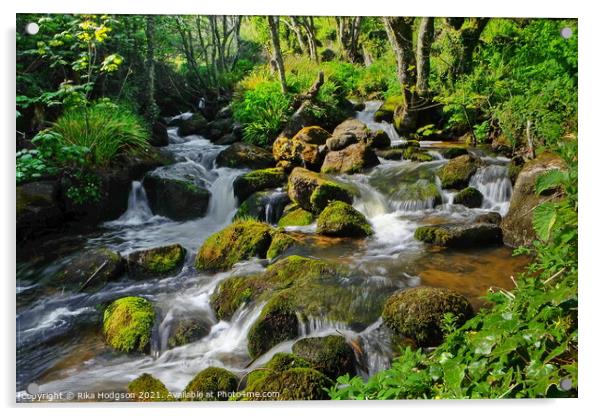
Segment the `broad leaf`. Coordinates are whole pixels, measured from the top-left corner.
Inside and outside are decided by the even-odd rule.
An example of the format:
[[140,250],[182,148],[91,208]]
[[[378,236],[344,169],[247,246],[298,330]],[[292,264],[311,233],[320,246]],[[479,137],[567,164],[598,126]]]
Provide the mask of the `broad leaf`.
[[538,237],[539,238],[544,241],[548,241],[552,230],[556,222],[557,216],[556,206],[553,203],[547,202],[536,207],[533,212],[533,227]]

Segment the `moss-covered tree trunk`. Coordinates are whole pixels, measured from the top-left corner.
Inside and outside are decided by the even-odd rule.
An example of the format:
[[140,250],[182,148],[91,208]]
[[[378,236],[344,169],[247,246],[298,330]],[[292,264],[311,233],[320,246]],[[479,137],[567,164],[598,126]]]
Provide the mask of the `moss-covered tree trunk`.
[[359,38],[362,21],[362,17],[336,17],[337,31],[337,39],[340,44],[346,59],[350,62],[361,62],[362,55],[359,52],[358,44],[359,46]]
[[272,16],[268,16],[267,18],[270,29],[272,45],[273,60],[274,62],[279,76],[281,87],[282,92],[285,93],[287,92],[287,88],[286,79],[283,60],[282,53],[280,45],[279,30],[279,26],[278,17]]
[[458,44],[452,54],[452,61],[448,73],[449,78],[452,83],[456,81],[459,76],[470,72],[473,64],[472,59],[475,50],[478,45],[480,37],[490,19],[488,18],[447,18],[446,20],[450,34]]

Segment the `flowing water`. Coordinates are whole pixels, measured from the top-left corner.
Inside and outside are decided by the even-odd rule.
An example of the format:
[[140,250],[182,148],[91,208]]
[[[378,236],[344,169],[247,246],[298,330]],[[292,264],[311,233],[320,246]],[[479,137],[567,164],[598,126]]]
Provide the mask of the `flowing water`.
[[[217,320],[209,304],[210,297],[220,282],[233,275],[259,272],[265,269],[266,261],[253,259],[238,265],[231,271],[217,274],[199,274],[193,267],[194,254],[205,239],[231,222],[238,204],[232,190],[233,180],[246,170],[215,167],[215,157],[224,148],[198,136],[179,137],[174,129],[169,129],[170,144],[164,149],[175,157],[176,164],[156,169],[154,175],[191,180],[212,192],[206,217],[180,222],[153,214],[146,198],[143,182],[133,182],[126,212],[88,235],[66,236],[48,244],[48,253],[19,261],[17,276],[17,390],[22,392],[29,383],[38,383],[40,392],[75,392],[124,391],[127,383],[146,371],[161,379],[172,392],[180,392],[197,372],[211,365],[227,368],[242,375],[263,364],[277,351],[291,351],[293,340],[281,343],[253,362],[247,354],[247,333],[264,305],[252,304],[242,307],[229,322]],[[297,253],[351,264],[355,274],[349,282],[340,282],[349,286],[353,295],[353,313],[358,315],[357,324],[345,324],[320,316],[300,317],[300,337],[333,334],[341,334],[361,347],[358,353],[358,373],[365,377],[388,366],[396,350],[391,344],[391,335],[379,317],[382,303],[388,295],[401,288],[425,285],[453,288],[466,295],[478,308],[482,296],[490,286],[511,287],[510,276],[524,266],[526,259],[512,257],[510,249],[504,247],[457,251],[442,251],[427,247],[413,238],[414,230],[422,224],[449,222],[467,222],[484,213],[494,211],[504,215],[507,211],[512,188],[506,172],[508,160],[470,150],[485,163],[471,179],[471,185],[484,194],[483,207],[472,209],[452,204],[453,192],[442,190],[435,171],[447,162],[437,151],[437,143],[427,143],[428,150],[435,158],[433,162],[390,161],[382,160],[380,165],[362,174],[340,175],[337,179],[348,184],[358,192],[353,205],[368,218],[376,231],[373,237],[363,240],[325,238],[315,234],[315,225],[289,228],[309,241]],[[188,250],[188,258],[182,272],[165,278],[141,281],[119,280],[92,294],[53,291],[43,284],[80,250],[93,247],[108,247],[124,255],[132,251],[178,242]],[[98,306],[127,295],[143,295],[155,305],[158,318],[153,333],[151,355],[119,354],[106,347],[98,330],[101,318]],[[171,327],[178,319],[192,317],[206,325],[207,333],[201,340],[175,348],[168,348],[167,339]],[[265,221],[276,224],[287,201],[286,191],[276,188],[263,200]],[[375,123],[373,117],[379,102],[370,102],[356,116],[371,128],[385,130],[395,143],[403,141],[389,123]]]

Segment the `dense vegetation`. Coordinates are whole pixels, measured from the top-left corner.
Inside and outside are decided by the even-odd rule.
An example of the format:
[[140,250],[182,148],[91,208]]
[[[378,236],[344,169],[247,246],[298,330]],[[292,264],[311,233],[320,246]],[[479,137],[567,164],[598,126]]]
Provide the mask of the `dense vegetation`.
[[[69,178],[74,183],[67,195],[77,204],[99,199],[100,171],[149,152],[156,128],[167,117],[186,111],[203,111],[208,119],[228,103],[245,142],[269,149],[302,106],[316,124],[330,129],[346,118],[355,101],[383,100],[382,117],[394,123],[399,133],[408,138],[460,138],[476,145],[488,145],[507,156],[527,161],[547,151],[561,155],[567,169],[551,171],[537,179],[536,193],[553,196],[534,210],[533,223],[537,238],[530,246],[517,248],[517,254],[530,254],[534,260],[523,274],[515,277],[515,290],[492,290],[486,296],[489,306],[460,326],[453,315],[446,315],[444,343],[431,350],[404,347],[390,368],[365,381],[358,377],[342,376],[328,392],[332,399],[561,397],[577,394],[577,25],[575,20],[458,18],[384,18],[185,16],[18,15],[19,30],[30,21],[39,22],[40,32],[35,36],[17,33],[17,184],[48,178]],[[564,27],[573,30],[569,38],[559,35]],[[318,84],[317,94],[311,97],[312,88]]]

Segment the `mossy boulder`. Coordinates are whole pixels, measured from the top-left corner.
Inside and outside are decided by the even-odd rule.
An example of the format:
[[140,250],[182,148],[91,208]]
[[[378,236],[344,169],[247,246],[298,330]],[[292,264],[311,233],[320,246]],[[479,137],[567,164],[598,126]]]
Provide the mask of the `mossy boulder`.
[[233,183],[233,187],[234,195],[237,197],[238,201],[244,201],[251,195],[256,192],[272,188],[276,188],[284,185],[287,180],[287,175],[282,168],[266,168],[268,169],[255,170],[237,177]]
[[356,210],[350,205],[344,202],[338,201],[334,201],[329,204],[320,214],[317,220],[317,232],[326,235],[342,237],[364,237],[372,235],[373,231],[372,227],[363,214]]
[[458,204],[463,205],[469,208],[477,208],[481,206],[483,201],[483,194],[477,189],[472,187],[468,187],[460,191],[454,195],[453,200],[453,204]]
[[169,348],[173,348],[191,343],[200,340],[210,332],[210,324],[199,319],[188,318],[178,320],[170,327],[169,336],[167,341],[167,345]]
[[178,121],[179,125],[178,130],[178,136],[200,135],[204,135],[208,133],[208,123],[204,116],[200,113],[194,113],[192,116],[186,119],[181,119]]
[[274,167],[276,165],[276,161],[270,152],[260,147],[242,142],[238,142],[231,145],[219,153],[216,159],[216,163],[218,167],[242,168],[257,169],[262,169]]
[[369,168],[376,166],[380,163],[374,151],[364,143],[357,143],[348,146],[341,150],[337,151],[330,151],[326,156],[320,170],[322,173],[347,174],[357,173]]
[[53,286],[64,286],[79,290],[89,291],[96,290],[104,286],[107,282],[115,280],[121,276],[124,270],[124,262],[122,257],[118,253],[106,248],[97,248],[83,251],[70,260],[54,277],[50,283]]
[[353,201],[352,193],[346,188],[323,175],[308,170],[303,168],[296,168],[290,173],[288,184],[288,194],[291,200],[296,203],[305,210],[317,214],[321,212],[330,201],[338,200],[349,203]]
[[152,173],[145,176],[143,183],[148,199],[151,208],[154,214],[164,216],[177,221],[181,221],[204,216],[208,209],[211,193],[203,186],[194,182],[189,180],[164,177],[158,174]]
[[278,227],[299,226],[306,226],[312,224],[314,221],[314,217],[312,213],[305,210],[296,204],[293,204],[286,207],[284,211],[283,215],[278,222]]
[[301,339],[293,344],[292,350],[294,354],[306,360],[315,369],[334,380],[339,376],[346,374],[355,375],[355,355],[353,350],[343,336],[335,335],[331,335],[323,337],[313,337]]
[[[243,400],[255,401],[270,400],[327,400],[329,397],[327,391],[333,384],[333,381],[320,372],[311,368],[292,368],[281,372],[266,372],[264,376],[255,378],[249,383],[244,391],[245,393]],[[264,392],[277,392],[277,395],[265,395]]]
[[441,186],[445,189],[462,189],[467,187],[472,176],[476,172],[478,165],[478,161],[473,157],[469,155],[462,155],[452,159],[439,170],[438,174],[441,181]]
[[235,263],[255,257],[265,258],[272,240],[272,230],[269,225],[258,221],[249,219],[250,220],[237,220],[222,230],[210,236],[199,249],[196,258],[195,265],[198,270],[203,271],[215,271],[226,270],[232,267]]
[[126,352],[148,352],[150,349],[150,342],[152,330],[155,319],[155,312],[151,303],[144,298],[131,296],[118,299],[111,303],[105,310],[103,316],[103,333],[108,344],[116,350]]
[[453,224],[445,224],[431,225],[418,227],[415,231],[414,237],[418,240],[431,244],[444,247],[461,248],[465,248],[480,247],[490,245],[502,245],[502,230],[498,225],[489,223],[459,224],[451,223]]
[[158,277],[178,273],[182,268],[186,255],[186,251],[179,243],[170,245],[143,250],[137,251],[132,253],[127,256],[126,261],[127,269],[130,277],[137,279],[151,277]]
[[381,149],[388,148],[391,144],[390,138],[386,132],[382,130],[375,130],[377,131],[372,131],[370,135],[367,140],[366,144],[370,147],[374,149]]
[[467,149],[464,147],[447,147],[449,148],[440,149],[439,151],[442,156],[447,159],[452,159],[460,156],[467,155],[468,153]]
[[392,96],[387,98],[375,113],[374,116],[374,120],[377,122],[386,121],[384,122],[392,123],[393,121],[395,109],[400,106],[405,102],[403,96]]
[[389,148],[387,149],[380,149],[375,151],[376,155],[381,158],[389,160],[399,160],[403,159],[404,149],[400,148]]
[[360,142],[366,144],[371,136],[371,131],[364,123],[357,119],[347,119],[336,127],[333,132],[332,137],[325,142],[329,151],[339,151],[353,144],[360,143]]
[[231,395],[238,391],[238,379],[233,373],[225,369],[216,367],[208,367],[197,374],[188,384],[185,388],[182,394],[182,400],[187,401],[227,401]]
[[[327,391],[333,384],[333,381],[321,373],[311,368],[294,368],[281,372],[266,372],[265,376],[254,379],[252,383],[249,383],[245,390],[245,395],[243,400],[325,400],[329,398]],[[277,395],[264,395],[263,392],[277,392]]]
[[274,190],[267,190],[257,192],[248,197],[239,207],[233,219],[254,218],[261,221],[265,221],[271,223],[276,223],[280,218],[284,210],[284,207],[291,202],[286,192]]
[[404,160],[409,160],[419,162],[429,162],[434,160],[433,156],[429,154],[425,151],[417,147],[409,146],[403,150],[402,156]]
[[293,300],[291,294],[287,292],[281,292],[269,300],[269,302],[263,308],[259,317],[251,327],[247,336],[248,344],[248,351],[250,356],[255,358],[266,352],[279,343],[287,340],[296,338],[299,334],[299,321],[293,305]]
[[300,243],[297,239],[288,234],[284,232],[279,231],[272,234],[272,241],[268,250],[266,254],[266,258],[271,261],[285,253],[289,249],[294,246]]
[[246,381],[247,386],[251,385],[268,374],[273,372],[280,373],[293,368],[311,368],[312,366],[305,360],[293,354],[289,353],[280,352],[275,354],[266,364],[248,374]]
[[553,170],[565,170],[566,166],[564,162],[561,158],[554,154],[546,152],[540,155],[535,159],[528,162],[523,166],[519,173],[514,186],[509,209],[501,224],[504,236],[504,243],[512,247],[517,247],[523,245],[531,245],[535,238],[535,233],[533,227],[533,211],[535,207],[544,201],[555,201],[559,197],[548,194],[536,195],[535,188],[537,178],[546,172]]
[[431,347],[440,344],[444,338],[441,326],[443,317],[446,313],[450,313],[457,317],[457,324],[461,325],[474,315],[470,302],[463,296],[453,291],[446,289],[426,287],[420,287],[403,290],[395,293],[386,302],[382,315],[385,324],[399,334],[413,340],[419,347]]
[[172,401],[173,397],[163,383],[158,379],[147,373],[144,373],[128,384],[128,392],[134,395],[133,401],[140,402],[157,402]]
[[301,129],[293,138],[293,140],[298,140],[304,143],[316,145],[321,145],[325,144],[327,140],[331,135],[329,132],[318,126],[309,126]]
[[55,181],[38,181],[16,186],[16,217],[17,239],[21,240],[31,234],[36,234],[60,225],[63,221],[63,213],[60,208]]

